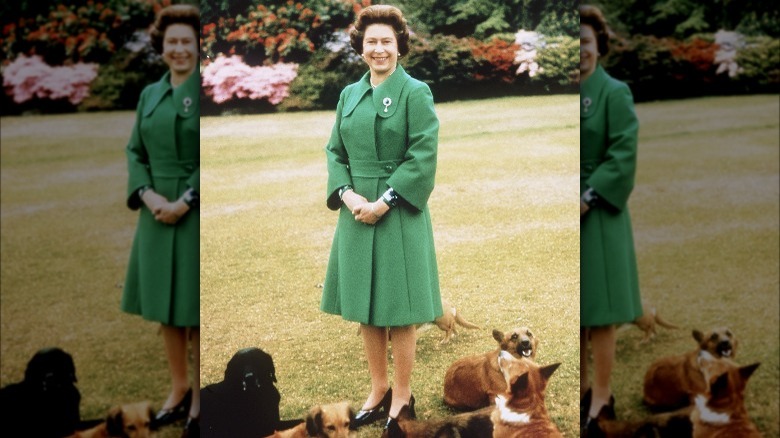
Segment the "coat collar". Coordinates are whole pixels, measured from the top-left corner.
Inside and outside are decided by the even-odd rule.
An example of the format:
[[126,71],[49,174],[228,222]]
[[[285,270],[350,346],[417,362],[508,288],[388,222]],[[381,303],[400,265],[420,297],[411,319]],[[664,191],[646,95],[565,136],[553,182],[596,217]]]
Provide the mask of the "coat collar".
[[[379,116],[385,118],[392,116],[395,112],[399,105],[401,93],[405,85],[410,77],[399,63],[394,72],[373,91],[372,100],[376,111]],[[367,72],[358,82],[354,84],[355,88],[350,97],[345,104],[343,112],[344,115],[351,113],[361,100],[365,93],[372,90],[370,82],[370,72]]]
[[596,105],[599,99],[598,98],[605,84],[610,77],[599,63],[594,71],[581,85],[580,101],[581,107],[581,118],[588,117],[596,113]]
[[149,87],[150,90],[145,103],[143,111],[143,116],[149,116],[160,103],[167,94],[171,91],[174,106],[179,116],[185,118],[191,117],[195,115],[199,115],[199,107],[200,87],[201,83],[199,70],[197,69],[178,87],[174,89],[170,83],[170,72],[166,72],[160,80]]

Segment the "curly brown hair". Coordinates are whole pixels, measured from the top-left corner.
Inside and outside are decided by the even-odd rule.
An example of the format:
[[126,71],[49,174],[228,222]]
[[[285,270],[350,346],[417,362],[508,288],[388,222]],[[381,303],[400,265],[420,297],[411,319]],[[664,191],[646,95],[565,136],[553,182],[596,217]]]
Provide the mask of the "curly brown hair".
[[596,35],[599,55],[603,57],[609,53],[609,47],[610,31],[608,25],[604,16],[600,9],[591,5],[581,5],[579,8],[581,25],[590,25],[593,29]]
[[394,6],[384,5],[372,5],[361,10],[357,16],[354,27],[350,33],[350,40],[352,48],[361,55],[363,52],[363,42],[365,31],[369,25],[376,24],[384,24],[392,27],[395,34],[398,46],[399,56],[405,56],[409,51],[409,31],[406,20],[400,10]]
[[175,24],[183,24],[192,27],[197,38],[200,32],[200,16],[199,9],[195,6],[187,4],[177,4],[166,7],[159,11],[150,33],[152,46],[158,53],[162,54],[163,50],[163,41],[165,32],[168,26]]

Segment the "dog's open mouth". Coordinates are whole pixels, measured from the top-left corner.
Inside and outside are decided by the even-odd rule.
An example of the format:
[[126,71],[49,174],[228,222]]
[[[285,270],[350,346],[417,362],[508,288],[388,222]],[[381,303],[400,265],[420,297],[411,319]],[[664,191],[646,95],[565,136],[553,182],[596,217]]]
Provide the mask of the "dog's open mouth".
[[727,358],[731,357],[733,353],[733,349],[731,343],[729,342],[722,342],[718,344],[717,349],[718,354],[722,357],[726,357]]
[[527,358],[531,357],[533,353],[533,348],[530,346],[519,345],[517,350],[520,355]]

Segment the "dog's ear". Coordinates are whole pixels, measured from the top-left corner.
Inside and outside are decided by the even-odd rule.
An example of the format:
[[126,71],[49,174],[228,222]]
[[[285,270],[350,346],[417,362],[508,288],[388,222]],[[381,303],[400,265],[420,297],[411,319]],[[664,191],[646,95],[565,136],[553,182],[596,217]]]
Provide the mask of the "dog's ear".
[[319,432],[322,431],[322,410],[320,406],[314,406],[310,411],[306,418],[306,429],[309,436],[318,436]]
[[704,334],[700,331],[696,329],[695,328],[692,332],[692,335],[695,340],[700,344],[703,342],[704,338]]
[[757,368],[760,364],[760,362],[758,362],[753,364],[742,367],[739,368],[739,373],[741,378],[743,382],[746,382]]
[[557,369],[561,364],[562,363],[553,363],[555,364],[548,365],[543,367],[539,370],[544,382],[546,383],[549,379],[550,377]]
[[406,420],[411,418],[410,411],[410,409],[408,405],[403,405],[397,416],[397,420]]
[[513,380],[510,385],[511,393],[513,394],[517,394],[523,391],[527,390],[529,382],[529,373],[526,371]]
[[729,392],[729,380],[728,382],[729,375],[728,371],[720,374],[710,386],[710,399],[713,400],[720,399],[728,396]]
[[124,436],[124,425],[123,414],[122,410],[120,406],[114,406],[109,412],[106,419],[106,429],[109,436]]
[[496,329],[493,329],[492,334],[493,338],[498,342],[500,343],[503,342],[504,334],[500,331]]

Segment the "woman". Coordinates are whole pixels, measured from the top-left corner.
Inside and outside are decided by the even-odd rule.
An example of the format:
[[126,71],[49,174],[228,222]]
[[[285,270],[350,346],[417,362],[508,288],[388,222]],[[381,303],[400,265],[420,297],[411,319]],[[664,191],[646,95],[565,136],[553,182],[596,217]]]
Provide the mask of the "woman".
[[[197,69],[199,53],[198,47],[199,13],[197,8],[187,5],[174,5],[162,9],[158,15],[152,31],[152,43],[170,69],[160,81],[145,88],[140,97],[134,129],[126,149],[129,175],[127,206],[133,210],[140,209],[139,221],[133,243],[121,305],[122,310],[162,324],[162,334],[172,382],[171,392],[153,421],[158,427],[186,417],[185,436],[196,431],[199,414],[199,113],[200,77]],[[187,355],[188,337],[191,343],[193,359],[193,385],[188,384]]]
[[[581,405],[581,426],[585,429],[583,436],[597,424],[594,420],[605,406],[602,415],[614,418],[614,403],[609,382],[615,354],[615,332],[616,324],[629,322],[642,315],[635,253],[627,202],[634,185],[636,165],[638,122],[635,114],[632,95],[627,85],[610,77],[599,64],[599,58],[608,54],[609,31],[602,13],[596,7],[582,5],[580,9],[581,27],[580,71],[581,75],[581,234],[581,390],[584,394]],[[593,351],[594,383],[588,390],[588,339]]]
[[[390,415],[386,426],[391,436],[400,432],[395,419],[403,406],[408,405],[414,414],[414,401],[410,384],[416,344],[415,324],[434,321],[442,312],[431,222],[427,202],[434,185],[438,139],[438,120],[434,111],[432,95],[427,85],[410,77],[396,61],[408,52],[409,31],[402,13],[393,6],[378,5],[365,8],[358,14],[351,36],[351,45],[362,57],[370,69],[359,81],[346,87],[341,94],[337,109],[336,121],[326,151],[328,169],[327,206],[340,213],[329,261],[321,306],[322,310],[360,323],[371,381],[371,392],[352,425],[356,428]],[[388,383],[387,358],[388,336],[393,342],[394,383],[392,389]]]

